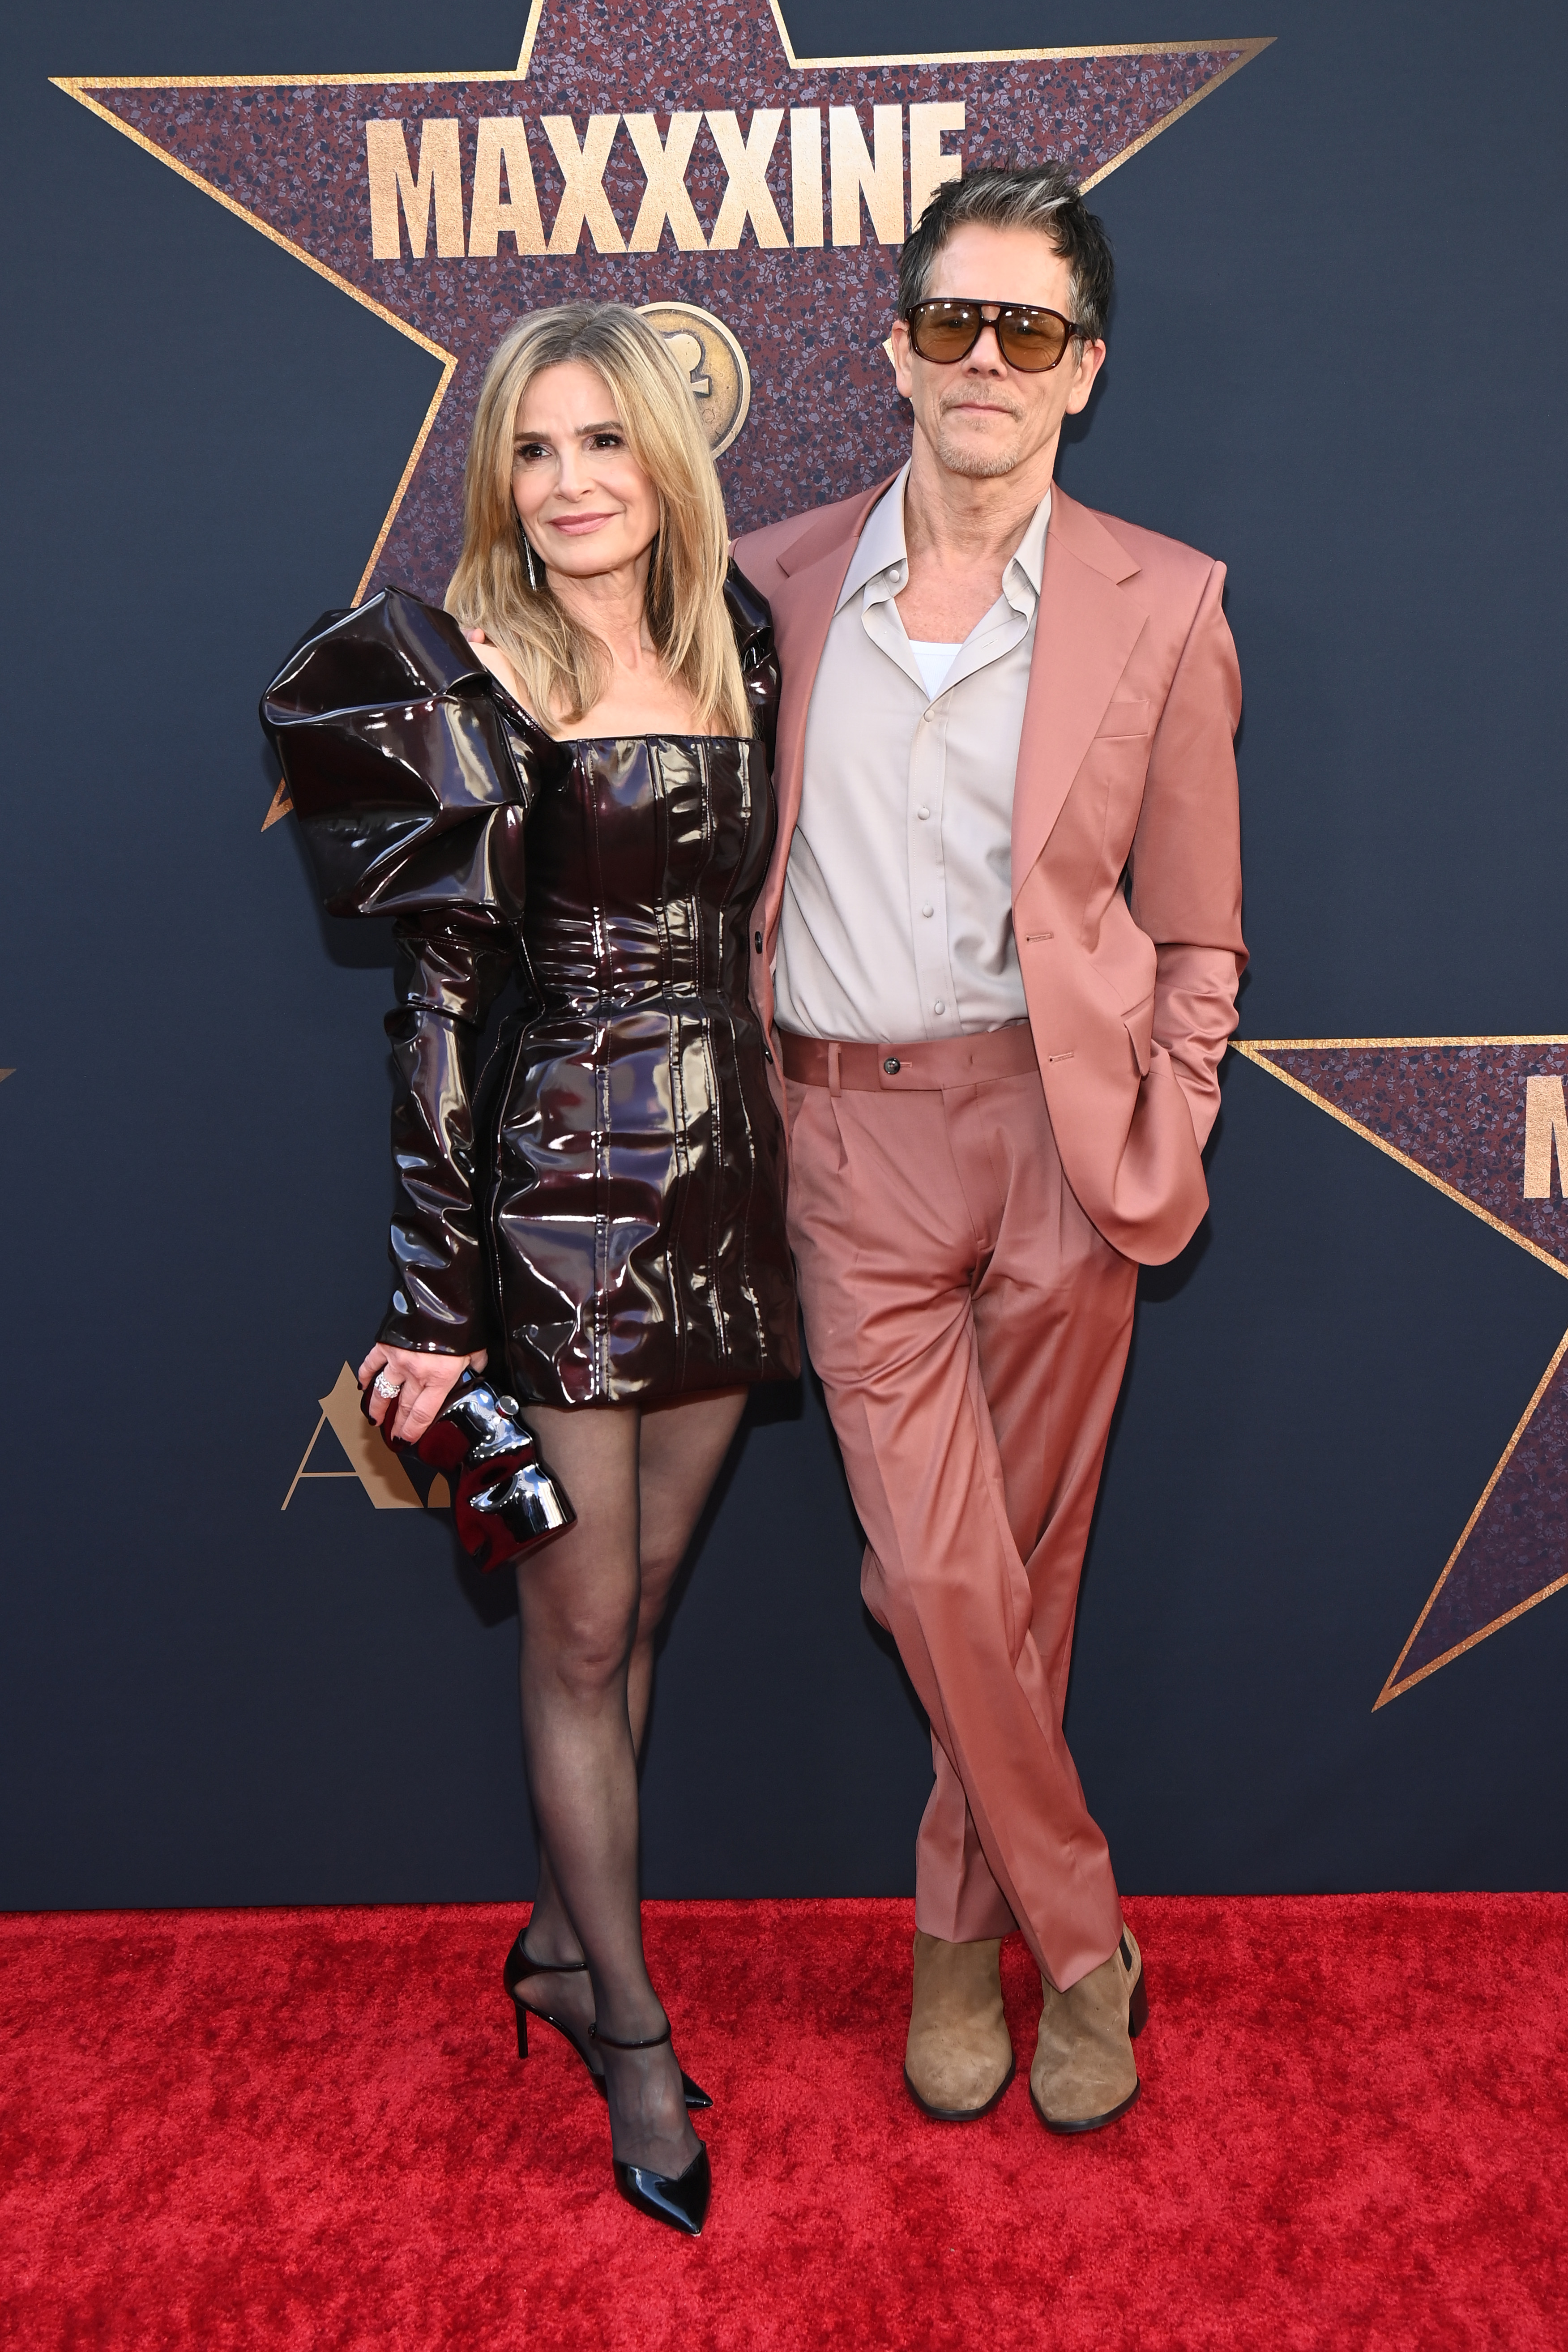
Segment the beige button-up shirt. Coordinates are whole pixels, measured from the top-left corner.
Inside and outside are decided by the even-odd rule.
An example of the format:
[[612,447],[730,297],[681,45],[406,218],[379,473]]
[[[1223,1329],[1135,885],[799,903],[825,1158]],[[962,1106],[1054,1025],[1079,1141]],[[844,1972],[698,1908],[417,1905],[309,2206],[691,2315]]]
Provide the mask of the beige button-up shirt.
[[776,1015],[783,1028],[813,1036],[874,1043],[935,1039],[998,1027],[1026,1016],[1026,1002],[1011,924],[1011,828],[1016,760],[1030,669],[1050,507],[1047,492],[1004,573],[1003,593],[962,646],[935,694],[929,693],[895,601],[909,577],[903,509],[907,467],[866,521],[832,621],[806,718],[802,804],[786,869],[774,973]]

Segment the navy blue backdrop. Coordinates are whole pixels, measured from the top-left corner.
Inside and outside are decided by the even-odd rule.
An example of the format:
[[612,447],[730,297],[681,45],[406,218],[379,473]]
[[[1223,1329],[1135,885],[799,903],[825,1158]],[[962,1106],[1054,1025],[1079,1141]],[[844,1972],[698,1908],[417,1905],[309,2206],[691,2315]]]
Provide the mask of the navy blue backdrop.
[[[434,388],[437,363],[87,112],[46,77],[510,66],[522,28],[515,0],[279,0],[270,6],[63,3],[14,21],[0,71],[9,173],[4,1003],[0,1007],[5,1473],[0,1484],[0,1904],[15,1906],[489,1898],[530,1891],[532,1847],[517,1750],[513,1609],[465,1567],[439,1515],[374,1509],[353,1477],[289,1486],[331,1382],[372,1336],[384,1294],[386,950],[314,915],[290,824],[259,830],[273,782],[253,714],[258,687],[313,614],[353,590]],[[1121,271],[1109,369],[1061,464],[1073,494],[1224,556],[1248,703],[1241,744],[1250,941],[1243,1033],[1267,1038],[1551,1032],[1563,1024],[1560,904],[1568,827],[1561,770],[1564,152],[1557,118],[1568,37],[1558,6],[1249,0],[1226,21],[1276,44],[1099,189]],[[1085,1585],[1068,1734],[1127,1887],[1151,1890],[1563,1885],[1568,1593],[1532,1611],[1375,1714],[1372,1705],[1568,1319],[1563,1280],[1246,1062],[1230,1063],[1206,1226],[1179,1265],[1150,1276]],[[857,1594],[858,1539],[811,1383],[757,1415],[731,1464],[665,1647],[647,1778],[647,1887],[667,1895],[904,1891],[930,1765],[922,1721]],[[1176,39],[1210,29],[1176,0],[973,0],[966,45]],[[952,12],[913,0],[791,0],[790,30],[805,54],[950,47]]]

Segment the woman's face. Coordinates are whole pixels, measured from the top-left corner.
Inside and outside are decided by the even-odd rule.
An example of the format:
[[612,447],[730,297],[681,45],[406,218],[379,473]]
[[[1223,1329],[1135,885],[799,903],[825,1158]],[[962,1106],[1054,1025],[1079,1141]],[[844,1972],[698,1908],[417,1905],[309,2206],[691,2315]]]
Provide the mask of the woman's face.
[[658,500],[652,482],[630,452],[613,395],[600,374],[584,362],[568,362],[543,370],[531,380],[520,400],[514,425],[512,494],[517,512],[532,547],[551,571],[585,579],[630,565],[647,550],[658,531]]

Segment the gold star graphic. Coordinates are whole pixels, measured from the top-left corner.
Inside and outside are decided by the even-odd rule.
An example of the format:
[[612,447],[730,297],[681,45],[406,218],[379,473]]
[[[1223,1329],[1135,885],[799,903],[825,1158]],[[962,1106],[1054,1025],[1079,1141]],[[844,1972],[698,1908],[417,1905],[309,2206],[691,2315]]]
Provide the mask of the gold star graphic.
[[[1568,1175],[1568,1037],[1515,1035],[1237,1041],[1237,1051],[1560,1275],[1568,1276],[1563,1186]],[[1551,1359],[1374,1704],[1381,1707],[1568,1585],[1568,1341],[1566,1334]]]
[[[456,557],[463,459],[485,360],[518,312],[572,298],[680,307],[670,339],[691,346],[694,394],[710,383],[692,315],[735,341],[749,373],[750,405],[719,460],[735,531],[847,495],[901,463],[908,427],[881,351],[895,298],[898,248],[937,185],[966,169],[1033,152],[1063,156],[1092,188],[1270,46],[1261,38],[827,58],[798,55],[775,0],[534,0],[516,67],[500,72],[146,79],[60,77],[59,88],[430,353],[442,373],[353,599],[391,580],[439,604]],[[265,824],[288,811],[280,788]]]

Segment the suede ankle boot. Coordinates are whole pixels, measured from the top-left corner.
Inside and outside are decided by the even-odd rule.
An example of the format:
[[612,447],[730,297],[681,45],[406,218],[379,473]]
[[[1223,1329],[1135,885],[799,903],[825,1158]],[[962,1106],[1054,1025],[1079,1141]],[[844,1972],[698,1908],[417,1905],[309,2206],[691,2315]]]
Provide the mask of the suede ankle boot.
[[1052,2133],[1071,2134],[1099,2129],[1126,2112],[1138,2097],[1141,2086],[1131,2042],[1146,2020],[1147,2005],[1141,1955],[1130,1930],[1124,1929],[1119,1947],[1110,1958],[1063,1994],[1043,1979],[1044,2003],[1030,2079],[1031,2100],[1041,2121]]
[[905,2084],[922,2112],[938,2120],[975,2120],[990,2112],[1011,2083],[1016,2063],[1004,2013],[999,1969],[999,1939],[953,1944],[918,1931],[914,1938],[914,1990],[905,2063]]

